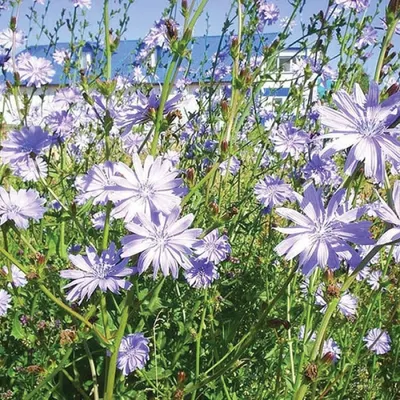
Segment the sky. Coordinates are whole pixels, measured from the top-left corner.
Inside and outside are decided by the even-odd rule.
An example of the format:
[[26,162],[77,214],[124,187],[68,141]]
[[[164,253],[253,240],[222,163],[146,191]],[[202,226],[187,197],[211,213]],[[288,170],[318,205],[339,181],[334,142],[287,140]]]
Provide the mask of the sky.
[[[169,4],[168,0],[135,0],[129,11],[130,21],[124,39],[134,39],[143,38],[156,20],[160,18],[163,10]],[[220,34],[224,22],[233,0],[209,0],[204,12],[197,24],[194,31],[194,36],[200,36],[205,34],[214,35]],[[47,44],[49,40],[45,35],[39,35],[40,30],[38,26],[28,24],[29,20],[26,16],[30,14],[30,10],[35,0],[22,0],[18,21],[18,27],[27,33],[32,26],[32,30],[27,42],[31,45],[38,44]],[[73,9],[72,0],[48,0],[48,11],[44,20],[47,27],[53,27],[60,17],[62,9],[66,10],[65,18],[71,18]],[[301,33],[301,22],[308,23],[312,15],[322,9],[326,9],[329,0],[305,0],[303,11],[296,20],[296,26],[293,32],[293,38],[299,37]],[[98,22],[102,17],[102,10],[103,0],[92,0],[92,8],[85,12],[85,17],[89,24],[89,30],[97,32]],[[279,6],[281,17],[289,16],[292,8],[288,0],[275,0],[275,4]],[[11,14],[10,10],[2,10],[0,14],[0,30],[8,26]],[[59,33],[60,42],[70,41],[70,34],[65,26]],[[266,27],[265,32],[276,32],[280,30],[279,23],[270,27]],[[36,4],[35,8],[40,16],[45,9],[44,5]],[[375,49],[373,58],[367,64],[372,66],[375,62],[379,49]],[[382,0],[380,12],[383,17],[385,7],[389,0]],[[375,10],[378,0],[371,0],[370,10]],[[111,20],[111,27],[118,28],[118,19]],[[110,0],[111,5],[120,1],[124,2],[124,0]],[[400,38],[396,38],[396,45],[400,45]],[[333,47],[333,52],[338,48]],[[79,9],[78,14],[82,12]]]

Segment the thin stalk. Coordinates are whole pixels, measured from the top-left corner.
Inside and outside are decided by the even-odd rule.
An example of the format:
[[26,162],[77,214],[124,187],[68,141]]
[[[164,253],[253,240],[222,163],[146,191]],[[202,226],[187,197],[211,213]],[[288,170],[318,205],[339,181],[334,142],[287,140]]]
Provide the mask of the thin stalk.
[[130,306],[132,303],[134,292],[134,290],[130,289],[126,297],[124,307],[121,314],[120,323],[119,327],[116,334],[112,354],[110,359],[108,372],[106,380],[106,386],[104,396],[104,400],[113,400],[113,395],[115,382],[117,363],[119,349],[122,339],[124,335],[128,320]]
[[164,110],[165,105],[170,92],[169,87],[172,82],[170,82],[174,73],[174,70],[179,58],[178,54],[175,54],[168,68],[161,94],[160,101],[157,111],[155,123],[154,128],[154,134],[153,139],[151,145],[151,154],[153,157],[156,156],[157,151],[157,147],[160,133],[161,133],[161,127],[163,118]]
[[104,226],[103,236],[102,245],[102,249],[103,251],[107,249],[108,247],[109,236],[110,228],[110,216],[112,208],[112,204],[110,200],[107,204],[106,211],[105,221]]
[[91,400],[90,395],[89,397],[86,393],[80,386],[76,379],[75,379],[64,369],[63,368],[62,372],[68,379],[72,384],[78,392],[79,392],[83,399],[87,400]]
[[390,25],[389,25],[385,36],[382,45],[375,71],[374,80],[379,84],[381,72],[384,62],[386,54],[387,49],[391,41],[395,31],[400,18],[398,16],[392,20]]
[[86,340],[83,341],[83,342],[86,354],[87,354],[90,369],[92,377],[93,383],[93,394],[94,400],[99,400],[99,391],[98,387],[99,387],[97,378],[97,374],[95,365],[92,354],[90,350]]
[[[196,338],[196,359],[195,376],[195,380],[197,381],[200,375],[200,369],[201,347],[201,342],[204,323],[207,310],[207,294],[208,294],[207,290],[205,290],[203,303],[203,310],[200,323],[199,329]],[[196,389],[192,394],[192,400],[196,400]]]
[[[175,54],[168,68],[161,94],[160,103],[157,110],[154,132],[154,136],[151,145],[151,155],[155,156],[157,151],[157,146],[161,129],[164,110],[165,105],[170,92],[171,87],[173,82],[172,78],[174,75],[175,68],[178,63],[178,60],[182,60],[182,56]],[[186,29],[184,33],[187,37],[185,39],[185,45],[186,47],[191,38],[191,33],[198,19],[202,13],[208,1],[209,0],[202,0],[195,12]]]
[[104,0],[103,13],[104,22],[105,34],[105,43],[106,63],[106,67],[105,71],[106,79],[109,80],[111,79],[111,52],[110,33],[109,20],[110,22],[109,7],[109,0]]
[[[296,379],[295,372],[294,362],[293,349],[293,343],[291,333],[291,329],[290,326],[287,332],[288,334],[288,341],[289,349],[290,361],[291,369],[292,383],[294,384]],[[291,300],[291,286],[289,282],[287,292],[287,321],[290,323]]]

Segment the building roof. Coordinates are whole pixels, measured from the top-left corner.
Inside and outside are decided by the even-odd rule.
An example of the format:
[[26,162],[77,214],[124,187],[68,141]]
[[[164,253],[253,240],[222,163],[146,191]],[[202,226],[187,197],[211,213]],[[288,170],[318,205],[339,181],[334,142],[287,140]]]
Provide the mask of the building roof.
[[[187,78],[194,82],[205,81],[215,67],[214,58],[218,52],[220,59],[227,56],[226,62],[231,63],[231,59],[229,55],[230,43],[230,36],[205,36],[207,35],[193,38],[193,43],[190,45],[191,51],[190,57],[182,62],[180,74],[182,75],[184,70]],[[136,56],[140,48],[142,41],[138,40],[125,40],[120,42],[117,49],[112,55],[112,78],[118,75],[125,76],[130,76],[135,66],[139,65],[136,60]],[[55,63],[52,56],[55,50],[70,49],[70,43],[58,43],[55,45],[42,45],[30,46],[23,51],[37,57],[43,57],[53,62],[53,67],[56,72],[52,80],[52,84],[58,85],[68,83],[65,76],[63,66]],[[104,65],[104,50],[99,43],[93,42],[86,42],[81,48],[81,54],[90,54],[93,69],[98,72],[100,78],[102,67]],[[157,66],[155,70],[157,81],[163,83],[168,66],[172,58],[171,52],[158,47],[156,52],[157,56]],[[265,34],[258,34],[253,37],[251,43],[252,48],[249,53],[253,56],[262,55],[263,48],[271,44],[277,36],[277,33],[269,33]],[[227,82],[231,81],[231,76],[228,72],[221,81]],[[75,78],[79,80],[79,71],[75,71]],[[7,74],[7,79],[12,80],[11,74]],[[292,48],[286,50],[297,50],[297,48]]]

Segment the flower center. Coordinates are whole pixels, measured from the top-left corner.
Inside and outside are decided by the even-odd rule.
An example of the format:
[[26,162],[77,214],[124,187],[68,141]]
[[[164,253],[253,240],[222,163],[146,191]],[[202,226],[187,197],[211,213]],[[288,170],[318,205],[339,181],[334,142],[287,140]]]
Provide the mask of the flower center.
[[359,122],[358,127],[358,131],[362,136],[367,137],[371,137],[378,136],[384,133],[386,127],[384,125],[381,121],[374,119],[367,119]]
[[93,268],[94,271],[97,278],[102,279],[107,278],[109,272],[112,267],[112,265],[105,263],[101,262],[99,263],[94,265]]
[[20,212],[21,211],[21,207],[18,206],[14,204],[13,204],[9,206],[8,210],[10,213],[14,213],[16,214]]
[[139,187],[139,190],[141,197],[148,198],[155,194],[154,185],[149,183],[150,182],[144,182],[146,183],[142,183]]
[[205,246],[205,247],[207,251],[211,252],[215,251],[216,247],[216,243],[214,242],[207,242]]
[[164,233],[165,232],[161,229],[158,229],[153,238],[153,240],[155,243],[156,247],[161,249],[163,251],[166,245],[167,246],[169,242],[169,239],[168,234]]
[[316,223],[315,228],[313,234],[313,239],[316,240],[320,240],[331,239],[333,231],[332,226],[330,222],[323,221],[322,223]]

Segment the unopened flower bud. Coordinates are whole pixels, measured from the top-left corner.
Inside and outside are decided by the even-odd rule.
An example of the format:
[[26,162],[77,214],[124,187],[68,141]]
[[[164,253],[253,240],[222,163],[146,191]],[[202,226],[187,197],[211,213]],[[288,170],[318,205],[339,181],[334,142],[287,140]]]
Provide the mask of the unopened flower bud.
[[388,89],[386,93],[389,96],[391,96],[396,93],[399,92],[400,88],[400,85],[396,82],[392,84]]
[[335,355],[334,353],[329,351],[322,357],[322,360],[324,363],[331,364],[333,363],[335,359]]
[[393,14],[397,14],[400,10],[400,0],[390,0],[388,7],[389,11],[393,13]]
[[39,276],[36,272],[32,271],[27,274],[26,275],[27,280],[29,280],[38,279],[39,277]]
[[36,260],[39,265],[41,265],[45,263],[46,259],[46,258],[43,254],[39,253],[37,253],[35,257],[36,257]]
[[238,36],[237,38],[236,36],[232,38],[231,43],[231,54],[233,58],[237,58],[239,55],[239,43]]
[[221,151],[222,153],[226,153],[229,147],[228,142],[224,139],[221,143]]
[[229,105],[227,101],[228,100],[223,99],[220,104],[221,108],[222,115],[225,120],[228,116],[229,109]]
[[332,270],[328,268],[328,270],[327,268],[324,274],[324,278],[325,282],[329,283],[333,283],[334,281],[334,274]]
[[169,19],[165,21],[165,25],[167,29],[167,35],[170,40],[176,40],[178,36],[178,32],[175,24],[173,20],[171,19]]
[[215,202],[211,202],[210,201],[209,206],[213,214],[216,215],[219,213],[219,207],[217,203]]
[[195,173],[194,168],[190,167],[191,168],[188,168],[186,172],[186,176],[189,182],[192,183],[194,182]]
[[15,16],[12,16],[10,20],[10,29],[14,32],[16,31],[17,19]]
[[188,8],[188,1],[186,0],[182,0],[181,4],[182,10],[185,14],[187,12]]
[[186,373],[183,371],[179,371],[177,375],[177,378],[178,384],[183,384],[186,379]]

